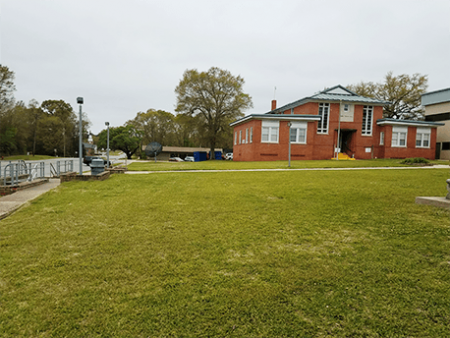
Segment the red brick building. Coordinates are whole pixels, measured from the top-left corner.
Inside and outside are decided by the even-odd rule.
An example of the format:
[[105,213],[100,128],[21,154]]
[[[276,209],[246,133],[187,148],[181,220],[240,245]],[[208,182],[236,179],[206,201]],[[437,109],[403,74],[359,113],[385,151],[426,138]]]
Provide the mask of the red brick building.
[[436,128],[444,124],[435,122],[389,119],[383,117],[383,106],[386,102],[361,96],[339,85],[276,109],[276,101],[272,101],[272,110],[265,114],[252,114],[230,124],[234,127],[234,142],[233,155],[234,161],[252,161],[287,160],[290,146],[292,160],[315,160],[347,157],[359,159],[423,157],[429,159],[435,159]]

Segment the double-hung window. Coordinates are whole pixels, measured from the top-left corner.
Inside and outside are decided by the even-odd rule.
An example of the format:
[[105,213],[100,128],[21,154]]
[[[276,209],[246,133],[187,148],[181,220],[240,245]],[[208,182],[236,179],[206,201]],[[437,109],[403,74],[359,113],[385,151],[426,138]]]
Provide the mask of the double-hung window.
[[417,128],[416,137],[416,148],[429,148],[430,146],[431,128]]
[[234,145],[237,145],[237,132],[235,132],[234,143]]
[[327,134],[328,132],[329,112],[329,103],[319,103],[319,117],[320,115],[322,120],[318,121],[318,126],[317,133]]
[[264,121],[263,119],[262,124],[261,142],[268,143],[278,143],[279,135],[279,121]]
[[253,127],[251,127],[250,130],[250,143],[252,143],[253,139]]
[[249,143],[249,132],[248,128],[246,128],[246,132],[245,143]]
[[373,110],[373,106],[364,106],[363,110],[362,129],[362,135],[372,135],[372,130]]
[[239,133],[239,144],[242,144],[242,130],[240,130]]
[[391,146],[394,147],[406,147],[407,145],[407,135],[408,127],[393,127],[392,130],[392,137]]
[[306,144],[307,136],[307,122],[292,122],[290,133],[290,139],[291,143],[295,143]]

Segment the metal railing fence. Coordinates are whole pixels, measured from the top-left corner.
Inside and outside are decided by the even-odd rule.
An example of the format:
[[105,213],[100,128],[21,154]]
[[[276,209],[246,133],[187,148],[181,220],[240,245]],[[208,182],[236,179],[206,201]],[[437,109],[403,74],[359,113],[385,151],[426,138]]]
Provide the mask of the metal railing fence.
[[[46,164],[44,161],[40,162],[27,162],[20,160],[15,162],[11,161],[4,166],[0,161],[0,184],[16,186],[21,182],[32,181],[39,178],[46,178],[46,172],[45,168]],[[56,161],[55,167],[52,163],[48,163],[50,168],[49,173],[51,177],[59,177],[63,173],[69,172],[73,171],[73,160]]]

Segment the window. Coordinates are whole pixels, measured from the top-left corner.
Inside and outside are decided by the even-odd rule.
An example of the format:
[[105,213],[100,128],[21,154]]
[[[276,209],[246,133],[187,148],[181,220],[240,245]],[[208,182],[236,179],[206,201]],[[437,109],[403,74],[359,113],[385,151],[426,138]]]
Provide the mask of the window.
[[235,132],[234,145],[238,144],[237,143],[237,132]]
[[384,145],[384,132],[380,132],[380,145]]
[[253,127],[251,127],[250,130],[250,143],[252,143],[253,137]]
[[442,142],[442,150],[450,150],[450,142]]
[[406,147],[407,133],[408,128],[406,127],[393,127],[392,132],[392,139],[391,146],[394,147]]
[[306,140],[307,124],[306,122],[293,122],[291,126],[291,130],[290,139],[291,143],[297,143],[306,144]]
[[318,126],[317,133],[322,133],[327,134],[328,132],[329,109],[329,103],[320,103],[319,106],[319,117],[320,115],[322,120],[318,121]]
[[243,143],[242,142],[242,130],[240,130],[239,133],[239,144]]
[[373,110],[373,106],[364,106],[363,111],[362,130],[362,135],[372,135],[372,128]]
[[416,137],[416,147],[419,148],[428,148],[430,147],[430,143],[431,129],[429,128],[417,128]]
[[246,134],[245,143],[249,143],[249,131],[247,127],[246,129]]
[[280,121],[262,121],[262,125],[261,142],[272,143],[278,143],[279,122]]
[[344,104],[343,112],[344,110],[344,112],[348,112],[349,110],[349,104]]

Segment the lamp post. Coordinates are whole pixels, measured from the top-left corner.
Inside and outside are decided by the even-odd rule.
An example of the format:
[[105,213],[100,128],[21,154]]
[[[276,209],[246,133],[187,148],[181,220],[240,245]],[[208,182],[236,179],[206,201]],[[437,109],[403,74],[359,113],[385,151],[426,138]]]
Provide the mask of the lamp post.
[[291,129],[292,123],[290,122],[288,122],[287,125],[289,129],[289,143],[288,158],[289,158],[288,161],[288,167],[292,166],[291,165]]
[[336,156],[336,160],[339,160],[339,154],[341,150],[340,147],[340,136],[341,126],[340,128],[341,120],[341,109],[342,99],[340,99],[339,105],[339,109],[338,126],[337,144]]
[[77,103],[81,106],[79,106],[79,174],[82,175],[82,106],[83,102],[84,102],[82,97],[78,97],[77,99]]
[[107,167],[109,168],[110,164],[109,166],[109,122],[105,122],[105,124],[107,127]]

